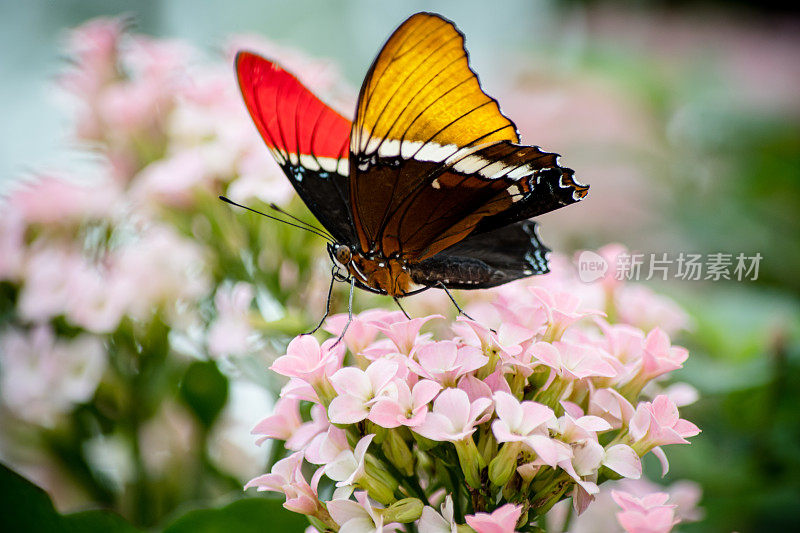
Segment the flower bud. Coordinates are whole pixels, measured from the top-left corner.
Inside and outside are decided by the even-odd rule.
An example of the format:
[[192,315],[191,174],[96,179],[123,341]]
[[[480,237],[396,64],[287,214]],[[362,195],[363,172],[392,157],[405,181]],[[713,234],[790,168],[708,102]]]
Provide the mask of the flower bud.
[[365,458],[365,475],[359,480],[358,484],[364,488],[373,499],[385,505],[393,503],[396,499],[394,494],[400,484],[388,471],[385,466],[378,459],[368,453]]
[[435,447],[439,444],[438,442],[427,438],[420,435],[412,431],[412,435],[418,445],[420,450],[427,451]]
[[479,489],[482,485],[480,472],[486,465],[471,436],[463,440],[454,443],[455,445],[460,465],[466,481],[472,488]]
[[517,467],[517,461],[519,454],[521,442],[505,442],[500,451],[494,459],[490,462],[488,472],[490,481],[497,486],[501,486],[505,485],[514,473]]
[[381,447],[387,459],[402,473],[407,476],[412,476],[414,472],[414,459],[411,451],[407,444],[401,435],[399,431],[389,431]]
[[402,523],[410,523],[420,518],[424,505],[422,501],[416,498],[405,498],[397,501],[383,511],[383,516],[386,523],[391,523],[395,522]]

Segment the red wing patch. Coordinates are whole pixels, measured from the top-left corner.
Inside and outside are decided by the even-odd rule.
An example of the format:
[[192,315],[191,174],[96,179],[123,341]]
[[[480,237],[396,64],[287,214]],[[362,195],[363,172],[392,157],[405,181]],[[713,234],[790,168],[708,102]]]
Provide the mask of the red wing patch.
[[241,91],[248,110],[266,144],[280,165],[302,166],[314,171],[321,170],[348,175],[348,152],[351,122],[318,99],[294,76],[275,63],[249,52],[240,52],[236,59],[236,70]]

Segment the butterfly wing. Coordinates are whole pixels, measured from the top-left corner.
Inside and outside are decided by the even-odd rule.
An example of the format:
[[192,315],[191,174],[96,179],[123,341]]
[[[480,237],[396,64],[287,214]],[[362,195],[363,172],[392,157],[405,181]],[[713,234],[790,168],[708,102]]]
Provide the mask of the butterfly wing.
[[531,275],[547,273],[549,269],[546,255],[550,250],[541,243],[537,234],[535,222],[526,220],[477,234],[472,234],[459,242],[431,257],[413,265],[411,272],[413,280],[420,285],[431,287],[440,284],[453,289],[483,289],[493,287]]
[[501,216],[481,231],[488,231],[531,215],[534,210],[539,214],[582,199],[588,189],[573,181],[571,170],[559,167],[556,155],[535,147],[520,145],[515,125],[502,114],[496,101],[482,91],[477,76],[470,68],[462,35],[452,23],[434,14],[420,13],[409,18],[391,36],[373,64],[362,87],[350,144],[351,203],[358,240],[364,250],[379,249],[386,255],[399,254],[415,262],[429,259],[473,233],[482,220]]
[[239,52],[235,63],[238,81],[247,108],[262,138],[300,196],[317,219],[340,243],[355,243],[355,234],[350,215],[349,173],[348,150],[351,122],[318,99],[294,76],[279,65],[250,52]]

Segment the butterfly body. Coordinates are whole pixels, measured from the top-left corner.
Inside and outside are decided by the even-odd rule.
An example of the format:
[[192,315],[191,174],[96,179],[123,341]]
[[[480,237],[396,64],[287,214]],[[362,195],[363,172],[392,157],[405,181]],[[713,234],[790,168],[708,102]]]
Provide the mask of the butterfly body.
[[293,76],[277,64],[248,52],[239,52],[235,65],[244,101],[262,137],[302,199],[330,235],[329,255],[338,269],[338,277],[369,291],[401,297],[433,287],[467,289],[486,288],[547,271],[546,247],[538,240],[535,223],[527,219],[581,200],[589,188],[574,181],[572,170],[559,166],[557,154],[521,144],[514,124],[500,112],[497,102],[482,91],[476,75],[470,69],[462,35],[452,23],[435,14],[419,13],[406,20],[389,38],[367,74],[352,122],[320,101]]

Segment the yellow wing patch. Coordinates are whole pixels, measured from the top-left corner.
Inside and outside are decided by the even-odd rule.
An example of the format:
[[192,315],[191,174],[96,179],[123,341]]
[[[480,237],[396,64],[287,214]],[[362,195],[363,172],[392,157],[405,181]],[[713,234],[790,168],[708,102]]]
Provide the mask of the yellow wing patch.
[[401,157],[432,161],[444,161],[460,151],[459,158],[470,148],[503,141],[519,142],[515,125],[502,114],[496,101],[484,93],[474,72],[470,69],[463,36],[452,23],[436,15],[420,13],[409,18],[390,38],[373,64],[361,90],[351,141],[351,152],[365,156],[376,154],[382,157]]

